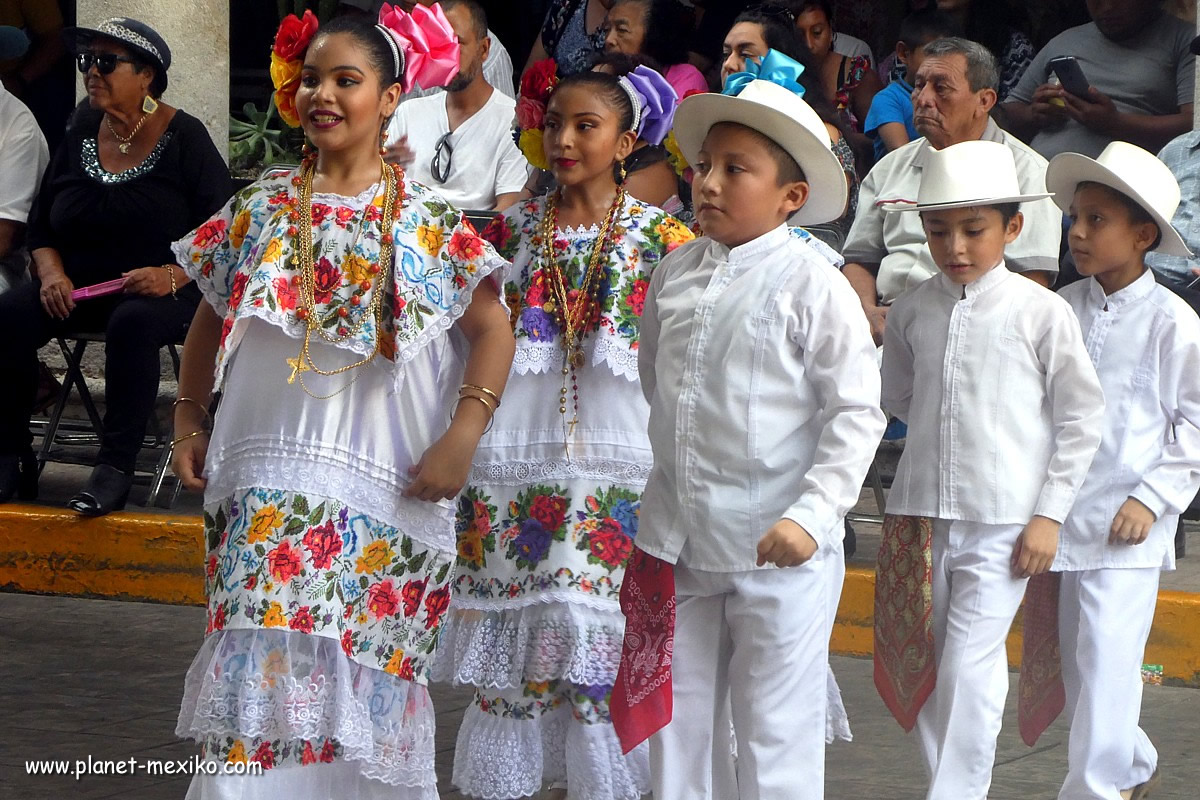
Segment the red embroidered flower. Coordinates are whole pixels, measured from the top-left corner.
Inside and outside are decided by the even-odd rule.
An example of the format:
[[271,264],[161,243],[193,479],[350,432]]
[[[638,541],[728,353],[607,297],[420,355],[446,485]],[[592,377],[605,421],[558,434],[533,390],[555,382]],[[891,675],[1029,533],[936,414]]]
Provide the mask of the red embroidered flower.
[[508,242],[511,232],[506,220],[503,216],[497,216],[487,225],[480,235],[484,239],[493,245],[493,247],[499,251],[503,251]]
[[297,299],[297,295],[287,278],[278,275],[275,280],[273,286],[276,296],[277,307],[282,311],[290,311],[296,309]]
[[234,278],[229,301],[229,308],[233,310],[240,307],[249,278],[247,274],[243,272],[238,272]]
[[335,747],[332,740],[327,739],[325,741],[318,759],[323,763],[333,763],[336,753]]
[[198,228],[193,239],[193,246],[202,249],[206,249],[214,246],[225,240],[227,223],[224,219],[213,219]]
[[380,208],[374,204],[370,204],[366,207],[365,214],[365,221],[368,223],[378,222],[382,217],[382,212]]
[[264,741],[259,746],[255,753],[250,757],[250,761],[260,763],[264,769],[271,769],[275,764],[275,755],[271,747],[271,742]]
[[293,615],[289,623],[289,628],[307,634],[312,632],[315,621],[311,613],[309,606],[301,606]]
[[294,14],[289,14],[282,22],[276,34],[273,46],[273,52],[286,62],[302,56],[318,27],[318,20],[311,10],[305,10],[303,17],[298,19]]
[[309,529],[302,539],[303,546],[309,550],[311,562],[315,568],[324,570],[330,568],[333,557],[337,556],[342,550],[342,539],[334,530],[333,519],[326,521],[323,525]]
[[353,642],[352,632],[348,630],[343,633],[341,640],[341,646],[345,654],[349,657],[353,657],[355,650],[355,646]]
[[402,591],[402,595],[404,607],[404,617],[410,617],[414,616],[419,607],[421,599],[423,595],[425,586],[425,581],[410,580],[404,587]]
[[206,631],[206,635],[215,631],[223,630],[226,624],[226,614],[225,607],[223,604],[217,606],[215,611],[210,610]]
[[341,285],[342,277],[340,270],[331,263],[328,258],[323,257],[315,264],[314,276],[315,300],[319,303],[328,303],[332,297],[332,293]]
[[226,317],[223,322],[220,338],[220,344],[223,348],[231,331],[234,323],[232,318]]
[[525,301],[527,307],[534,308],[538,308],[542,306],[548,298],[548,294],[543,271],[539,270],[534,272],[531,278]]
[[268,206],[280,205],[289,203],[290,197],[289,193],[287,189],[281,189],[268,198]]
[[301,765],[310,765],[317,762],[317,757],[309,740],[305,739],[301,757]]
[[536,100],[544,104],[548,101],[551,91],[558,82],[557,73],[557,66],[554,59],[548,58],[537,62],[530,66],[522,76],[520,84],[520,96]]
[[312,223],[317,226],[321,225],[329,214],[333,212],[332,207],[326,204],[318,203],[313,203],[311,209],[312,219]]
[[491,529],[491,519],[487,504],[477,500],[473,502],[473,525],[481,537],[487,536]]
[[400,606],[400,599],[395,591],[392,581],[388,579],[370,586],[367,593],[367,607],[376,620],[394,614]]
[[530,508],[530,517],[537,520],[548,531],[556,531],[564,522],[567,509],[567,502],[565,498],[558,496],[539,495],[533,501]]
[[646,293],[648,288],[648,281],[643,279],[639,279],[634,282],[626,302],[635,316],[641,317],[643,312]]
[[596,530],[591,533],[588,538],[589,549],[592,555],[610,567],[620,566],[631,555],[633,547],[630,539],[624,532],[618,520],[606,517],[599,524]]
[[286,583],[302,572],[302,566],[301,553],[292,547],[290,541],[286,540],[275,548],[267,553],[267,557],[270,573],[279,583]]
[[206,565],[206,577],[211,580],[215,575],[217,571],[218,562],[215,555],[210,555]]
[[245,579],[244,584],[244,588],[247,590],[252,590],[256,587],[257,583],[257,575],[250,575]]
[[355,213],[354,209],[344,206],[340,206],[335,209],[335,221],[340,227],[345,227],[353,220]]
[[459,230],[454,233],[448,246],[450,255],[463,260],[472,260],[481,256],[484,251],[484,243],[478,236]]
[[430,630],[438,623],[450,604],[450,589],[446,585],[426,595],[424,602],[426,612],[425,629]]
[[413,659],[410,657],[406,657],[402,662],[398,673],[398,677],[404,680],[411,681],[415,679],[413,663]]

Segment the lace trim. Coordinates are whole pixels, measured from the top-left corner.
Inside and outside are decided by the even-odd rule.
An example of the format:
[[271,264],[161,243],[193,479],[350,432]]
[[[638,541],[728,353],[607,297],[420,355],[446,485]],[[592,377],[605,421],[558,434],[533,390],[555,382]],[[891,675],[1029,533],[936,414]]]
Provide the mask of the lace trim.
[[455,552],[454,510],[438,505],[404,498],[400,491],[410,482],[408,477],[349,452],[330,447],[307,447],[294,443],[281,443],[278,438],[251,437],[231,444],[210,455],[208,473],[212,476],[205,492],[205,505],[216,503],[244,489],[263,487],[337,499],[349,506],[370,513],[372,517],[399,530],[425,546],[445,552]]
[[175,134],[169,130],[163,133],[154,147],[141,164],[117,173],[108,172],[101,164],[98,154],[97,138],[85,138],[82,144],[81,161],[86,173],[95,180],[101,183],[111,185],[132,181],[145,175],[156,166],[167,146]]
[[342,748],[344,759],[359,763],[360,774],[393,785],[416,787],[437,784],[434,769],[435,716],[426,688],[378,670],[363,667],[344,656],[337,641],[294,633],[229,630],[207,637],[189,669],[175,735],[200,740],[246,737],[285,740],[334,738]]
[[452,610],[444,622],[431,673],[433,680],[491,688],[516,688],[526,683],[563,679],[582,685],[610,685],[614,683],[620,660],[624,630],[624,619],[618,607],[601,610],[559,603],[551,605],[541,604],[501,611]]
[[[606,366],[617,376],[633,381],[638,379],[638,350],[631,350],[628,343],[606,332],[592,333],[594,340],[589,360],[594,367]],[[563,353],[560,337],[556,337],[554,341],[533,343],[523,340],[519,343],[514,356],[512,369],[515,374],[541,374],[557,370],[563,365]]]
[[466,711],[456,744],[452,781],[455,787],[469,795],[487,800],[504,800],[535,795],[546,781],[566,780],[572,800],[638,800],[650,792],[649,750],[645,743],[624,756],[611,724],[588,725],[575,721],[569,708],[564,707],[532,720],[506,719],[483,713],[473,704]]
[[541,460],[510,461],[473,464],[468,484],[483,486],[521,486],[537,483],[563,481],[583,481],[613,483],[635,488],[640,491],[648,480],[652,467],[650,462],[637,462],[600,458],[589,458],[561,459],[551,456]]

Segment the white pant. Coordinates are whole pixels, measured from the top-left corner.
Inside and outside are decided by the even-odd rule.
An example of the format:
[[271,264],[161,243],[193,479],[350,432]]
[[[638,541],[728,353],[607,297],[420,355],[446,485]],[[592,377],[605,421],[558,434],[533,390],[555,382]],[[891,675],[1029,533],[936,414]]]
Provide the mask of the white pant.
[[[832,587],[832,578],[844,573],[840,550],[832,548],[799,567],[728,573],[704,572],[677,565],[674,573],[678,600],[673,663],[673,717],[671,723],[651,739],[652,780],[655,800],[819,800],[823,799],[829,635],[835,609],[830,606],[842,586]],[[728,721],[731,709],[737,742],[736,778],[729,769]]]
[[1025,592],[1026,579],[1014,577],[1011,564],[1013,549],[1024,526],[934,520],[932,542],[932,622],[937,670],[936,686],[918,715],[916,727],[930,778],[927,800],[983,800],[987,797],[1009,683],[1005,640]]
[[1120,800],[1120,791],[1148,781],[1157,765],[1157,752],[1138,725],[1142,694],[1141,666],[1157,600],[1160,572],[1157,567],[1109,569],[1063,573],[1059,604],[1060,641],[1067,717],[1070,721],[1067,776],[1060,792],[1059,800]]

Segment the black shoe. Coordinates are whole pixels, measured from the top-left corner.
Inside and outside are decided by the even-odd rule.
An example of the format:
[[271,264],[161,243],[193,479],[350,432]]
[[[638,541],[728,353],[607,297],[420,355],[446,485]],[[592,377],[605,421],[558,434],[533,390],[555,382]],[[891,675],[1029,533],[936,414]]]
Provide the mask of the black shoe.
[[21,455],[0,455],[0,503],[10,502],[14,497],[23,500],[33,500],[37,498],[38,490],[38,464],[31,451]]
[[844,520],[844,557],[847,561],[856,554],[856,534],[854,529],[851,525],[848,520]]
[[68,502],[68,508],[86,516],[101,516],[111,512],[124,509],[132,483],[132,477],[116,468],[105,464],[98,464],[93,470],[85,487]]

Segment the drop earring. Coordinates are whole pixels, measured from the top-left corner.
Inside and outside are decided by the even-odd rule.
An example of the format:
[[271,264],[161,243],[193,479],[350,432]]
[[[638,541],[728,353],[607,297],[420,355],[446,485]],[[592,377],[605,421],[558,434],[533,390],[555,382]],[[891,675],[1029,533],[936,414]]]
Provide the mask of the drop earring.
[[144,98],[142,104],[142,109],[145,114],[149,115],[154,113],[157,109],[159,104],[157,102],[151,95],[147,94]]
[[626,181],[627,177],[627,171],[623,160],[620,162],[618,162],[619,172],[619,183],[623,185]]
[[380,144],[379,153],[381,157],[385,157],[387,153],[387,148],[386,144],[387,138],[387,130],[385,126],[380,133]]

